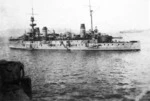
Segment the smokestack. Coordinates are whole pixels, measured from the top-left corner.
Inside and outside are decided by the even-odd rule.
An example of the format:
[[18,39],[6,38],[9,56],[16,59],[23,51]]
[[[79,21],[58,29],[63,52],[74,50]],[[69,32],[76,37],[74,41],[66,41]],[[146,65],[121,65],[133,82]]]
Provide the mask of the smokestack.
[[47,27],[43,27],[42,31],[43,29],[43,33],[46,41],[47,38],[47,29],[48,31]]
[[84,37],[86,33],[85,24],[81,24],[80,29],[80,34],[82,38]]
[[40,31],[39,27],[36,27],[35,30],[37,36],[40,37]]

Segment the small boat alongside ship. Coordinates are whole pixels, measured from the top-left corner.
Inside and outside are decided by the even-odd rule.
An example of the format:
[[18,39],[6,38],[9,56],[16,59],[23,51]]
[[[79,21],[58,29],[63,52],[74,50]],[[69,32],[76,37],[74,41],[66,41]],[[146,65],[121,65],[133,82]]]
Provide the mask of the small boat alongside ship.
[[31,30],[23,35],[19,37],[15,38],[10,37],[9,42],[10,42],[9,47],[13,49],[18,49],[37,50],[41,50],[45,49],[50,50],[93,50],[106,51],[110,50],[117,51],[139,51],[140,49],[140,42],[138,41],[117,41],[123,38],[121,37],[115,37],[98,32],[98,30],[96,27],[93,31],[93,25],[92,14],[91,5],[90,7],[91,24],[91,28],[90,31],[86,31],[85,24],[81,24],[80,30],[80,34],[78,35],[74,34],[74,35],[70,32],[63,34],[58,34],[54,31],[51,33],[48,32],[48,28],[47,27],[43,27],[41,33],[39,27],[35,27],[36,25],[34,22],[34,17],[32,14],[31,18],[31,22],[30,27],[31,25]]

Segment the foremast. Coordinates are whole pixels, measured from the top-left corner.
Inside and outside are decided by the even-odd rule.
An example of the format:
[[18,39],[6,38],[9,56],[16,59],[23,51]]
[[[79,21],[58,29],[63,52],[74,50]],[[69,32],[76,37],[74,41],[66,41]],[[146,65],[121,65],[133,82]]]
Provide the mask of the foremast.
[[34,16],[33,7],[32,9],[32,13],[31,20],[31,24],[30,25],[32,29],[32,33],[31,31],[32,35],[32,39],[34,40],[35,36],[35,28],[34,28],[36,25],[36,23],[34,23],[35,19],[34,21]]
[[89,8],[90,12],[91,24],[91,31],[93,31],[93,14],[92,16],[93,10],[91,8],[91,4],[90,0],[89,1]]

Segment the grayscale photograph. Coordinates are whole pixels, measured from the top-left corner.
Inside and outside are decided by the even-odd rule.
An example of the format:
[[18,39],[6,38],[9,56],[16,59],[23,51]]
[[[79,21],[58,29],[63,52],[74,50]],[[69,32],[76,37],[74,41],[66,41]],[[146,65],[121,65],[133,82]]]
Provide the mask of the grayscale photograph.
[[0,101],[150,101],[150,0],[0,0]]

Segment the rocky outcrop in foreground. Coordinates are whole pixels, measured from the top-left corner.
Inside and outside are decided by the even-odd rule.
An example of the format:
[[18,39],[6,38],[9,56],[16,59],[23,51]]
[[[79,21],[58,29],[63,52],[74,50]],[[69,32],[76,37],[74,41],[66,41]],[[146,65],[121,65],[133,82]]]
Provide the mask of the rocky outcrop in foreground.
[[12,61],[0,60],[0,101],[30,101],[32,98],[31,81],[32,80],[28,77],[25,77],[24,69],[24,65],[20,62],[16,61]]

